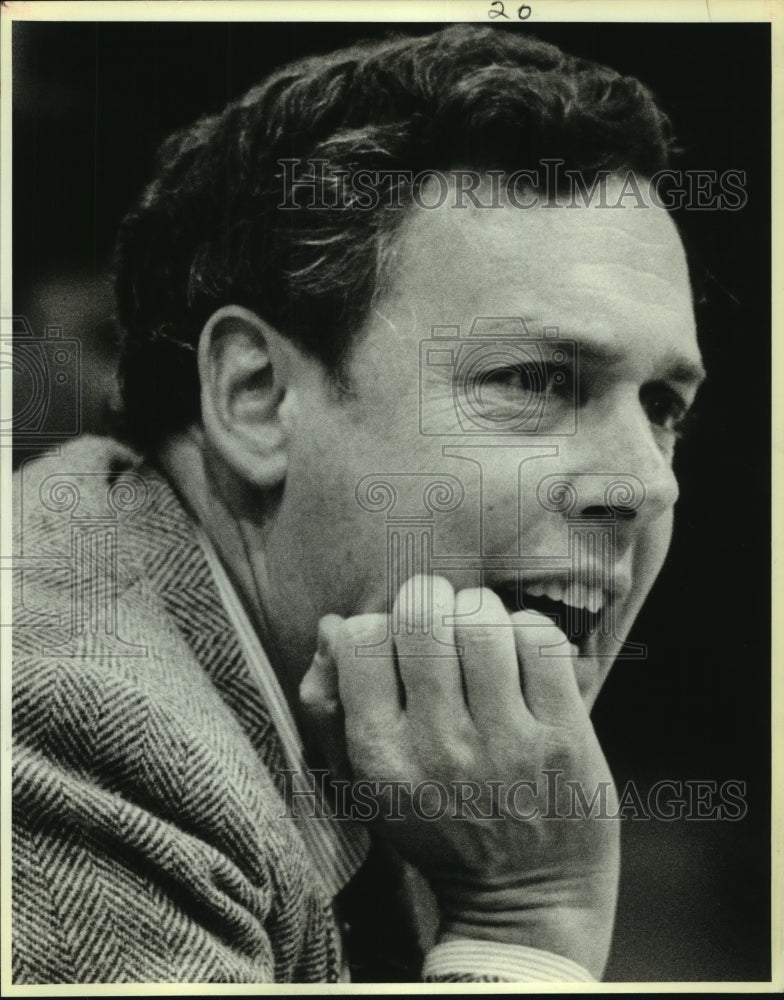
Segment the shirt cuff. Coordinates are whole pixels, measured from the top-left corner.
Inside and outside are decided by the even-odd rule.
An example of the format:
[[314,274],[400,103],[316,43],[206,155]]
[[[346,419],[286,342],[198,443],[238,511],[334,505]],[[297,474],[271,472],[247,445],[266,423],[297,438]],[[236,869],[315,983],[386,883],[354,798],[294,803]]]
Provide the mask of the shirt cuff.
[[569,959],[553,953],[521,945],[507,944],[471,938],[462,938],[437,944],[426,955],[422,972],[423,981],[432,981],[453,979],[458,976],[486,979],[508,982],[591,982],[596,982],[593,976],[582,967]]

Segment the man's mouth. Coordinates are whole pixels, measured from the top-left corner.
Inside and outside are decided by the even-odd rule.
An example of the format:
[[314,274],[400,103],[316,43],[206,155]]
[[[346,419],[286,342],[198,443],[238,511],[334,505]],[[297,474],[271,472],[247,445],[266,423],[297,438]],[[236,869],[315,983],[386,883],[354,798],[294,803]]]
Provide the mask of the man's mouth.
[[553,580],[530,582],[511,580],[491,587],[499,597],[510,614],[525,610],[545,615],[565,634],[569,642],[577,646],[580,652],[584,654],[588,641],[599,631],[604,607],[604,597],[598,588],[585,586],[578,583],[565,583]]

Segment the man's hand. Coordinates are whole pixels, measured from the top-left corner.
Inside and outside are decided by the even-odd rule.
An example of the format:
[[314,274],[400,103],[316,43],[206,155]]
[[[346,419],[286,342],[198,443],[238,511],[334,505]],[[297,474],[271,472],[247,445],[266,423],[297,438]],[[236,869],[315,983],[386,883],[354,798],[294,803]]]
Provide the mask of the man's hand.
[[[616,901],[619,864],[618,829],[612,780],[576,683],[571,655],[540,656],[540,647],[562,644],[565,636],[544,616],[524,611],[510,616],[492,590],[465,590],[456,594],[443,578],[413,577],[401,588],[392,617],[400,626],[392,638],[387,615],[327,616],[321,623],[318,654],[300,689],[306,709],[326,733],[333,763],[340,751],[333,724],[341,705],[348,763],[353,780],[369,782],[377,802],[382,836],[426,875],[440,904],[442,940],[457,935],[525,945],[565,955],[600,978],[608,955]],[[567,782],[576,782],[589,803],[598,787],[608,795],[605,817],[585,818]],[[391,818],[391,781],[405,821]],[[443,625],[443,619],[454,616],[456,625]]]

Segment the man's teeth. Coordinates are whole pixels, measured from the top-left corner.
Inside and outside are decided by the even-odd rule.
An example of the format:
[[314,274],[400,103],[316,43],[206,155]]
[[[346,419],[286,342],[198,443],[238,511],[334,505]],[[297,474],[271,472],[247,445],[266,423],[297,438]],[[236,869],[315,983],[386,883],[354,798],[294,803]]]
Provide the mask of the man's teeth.
[[563,601],[564,590],[564,586],[556,581],[548,581],[546,582],[536,582],[525,586],[525,593],[538,597],[545,596],[556,601]]
[[546,597],[554,601],[562,602],[576,609],[585,608],[591,613],[598,613],[603,605],[603,601],[601,589],[578,581],[572,581],[565,585],[558,581],[537,581],[525,585],[524,592],[536,597]]
[[565,603],[578,608],[585,608],[592,613],[596,613],[601,609],[603,602],[602,592],[599,588],[589,586],[584,583],[574,581],[569,585],[565,599]]

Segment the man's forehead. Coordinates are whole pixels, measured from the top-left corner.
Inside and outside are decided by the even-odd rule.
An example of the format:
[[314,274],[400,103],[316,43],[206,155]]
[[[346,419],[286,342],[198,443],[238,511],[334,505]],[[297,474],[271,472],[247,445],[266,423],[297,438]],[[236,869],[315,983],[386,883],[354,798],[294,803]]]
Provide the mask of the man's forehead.
[[632,325],[643,336],[660,334],[664,328],[698,360],[688,269],[680,238],[669,213],[652,205],[636,208],[626,204],[618,208],[593,206],[517,208],[509,204],[491,208],[460,207],[447,203],[435,210],[414,208],[402,225],[390,263],[390,299],[411,316],[418,330],[437,323],[471,322],[474,316],[522,316],[534,326],[556,326],[576,333],[615,330],[619,337]]
[[[466,271],[497,274],[500,267],[544,273],[554,260],[574,264],[582,262],[631,265],[643,272],[652,268],[662,269],[670,261],[670,276],[681,276],[685,255],[675,226],[668,212],[652,204],[638,205],[624,203],[615,207],[609,187],[608,204],[572,205],[565,198],[551,207],[541,201],[530,208],[519,208],[504,200],[498,205],[480,207],[448,199],[434,209],[413,206],[408,212],[395,245],[397,265],[403,267],[408,263],[411,269],[426,278],[428,274],[455,275],[456,280],[464,279]],[[421,271],[422,259],[427,259],[429,267]],[[561,271],[550,276],[556,281]]]

